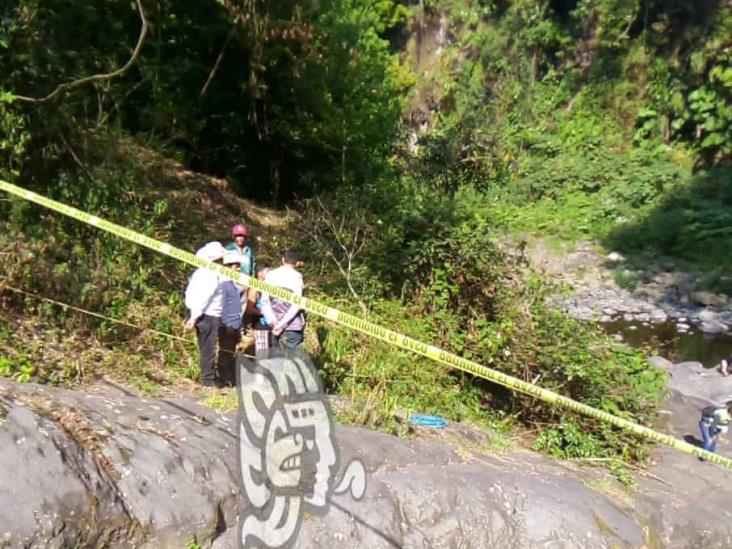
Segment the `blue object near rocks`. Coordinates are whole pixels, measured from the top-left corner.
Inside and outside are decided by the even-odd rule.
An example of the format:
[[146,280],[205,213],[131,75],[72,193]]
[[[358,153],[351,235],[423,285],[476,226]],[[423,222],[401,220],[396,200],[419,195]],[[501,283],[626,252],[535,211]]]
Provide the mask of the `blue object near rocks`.
[[411,416],[409,420],[411,424],[419,426],[429,427],[436,428],[444,428],[447,424],[446,420],[442,416],[420,415],[415,415],[417,414]]

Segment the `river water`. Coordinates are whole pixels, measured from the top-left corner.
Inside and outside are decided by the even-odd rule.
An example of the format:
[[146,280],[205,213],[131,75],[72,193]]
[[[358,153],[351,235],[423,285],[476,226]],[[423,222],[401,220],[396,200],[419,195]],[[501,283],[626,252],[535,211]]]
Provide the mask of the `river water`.
[[732,355],[732,334],[728,333],[714,334],[705,334],[692,325],[688,332],[679,332],[675,322],[653,323],[646,323],[631,321],[625,321],[621,319],[602,324],[609,334],[622,336],[622,341],[634,347],[639,347],[649,345],[656,347],[661,355],[673,362],[692,361],[701,362],[705,367],[710,368],[716,366],[722,358]]

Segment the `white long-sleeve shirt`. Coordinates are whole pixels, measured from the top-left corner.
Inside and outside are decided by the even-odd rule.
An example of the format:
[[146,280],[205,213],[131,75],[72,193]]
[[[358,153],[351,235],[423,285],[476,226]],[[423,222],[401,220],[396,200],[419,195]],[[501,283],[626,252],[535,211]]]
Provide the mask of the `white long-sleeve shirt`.
[[[278,299],[263,292],[262,297],[262,311],[269,324],[274,326],[281,325],[287,330],[303,331],[304,327],[304,319],[298,306]],[[302,297],[304,285],[302,275],[290,266],[282,266],[269,272],[265,278],[265,283],[288,290]]]
[[221,318],[223,308],[223,298],[222,279],[215,273],[205,268],[200,267],[193,274],[186,289],[185,296],[185,305],[190,311],[190,318],[196,320],[204,314],[209,316]]

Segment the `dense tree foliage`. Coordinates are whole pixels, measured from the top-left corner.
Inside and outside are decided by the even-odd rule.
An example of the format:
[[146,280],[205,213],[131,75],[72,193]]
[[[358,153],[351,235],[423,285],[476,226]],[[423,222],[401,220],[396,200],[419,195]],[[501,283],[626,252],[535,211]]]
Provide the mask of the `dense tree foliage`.
[[[708,167],[726,163],[732,153],[732,45],[732,11],[727,3],[657,2],[653,0],[605,0],[421,1],[411,5],[392,0],[263,1],[259,0],[105,2],[14,0],[0,7],[0,49],[3,169],[46,180],[59,169],[54,163],[84,132],[123,131],[182,157],[193,168],[226,176],[248,195],[281,200],[342,184],[359,186],[379,178],[390,166],[390,158],[401,136],[399,120],[410,87],[428,101],[409,100],[411,111],[427,111],[429,132],[422,134],[419,155],[403,154],[409,173],[451,193],[465,182],[481,188],[522,179],[515,196],[537,198],[556,185],[541,172],[554,162],[565,163],[577,149],[594,156],[640,154],[642,164],[653,164],[665,155],[657,145],[681,144],[690,165]],[[399,59],[398,47],[406,40],[424,38],[438,19],[444,36],[436,66],[415,65],[415,78]],[[13,96],[43,97],[62,83],[122,67],[129,58],[140,32],[140,5],[149,23],[141,54],[123,75],[66,90],[44,104],[24,101]],[[641,183],[638,200],[648,200],[648,191]]]
[[[497,205],[494,217],[514,229],[556,233],[564,237],[594,237],[632,253],[672,255],[721,277],[731,264],[728,257],[713,257],[698,251],[732,245],[732,226],[725,211],[729,208],[729,183],[723,172],[732,160],[732,57],[732,8],[729,3],[638,0],[515,1],[505,2],[425,2],[426,29],[439,19],[446,44],[437,66],[426,72],[417,88],[431,90],[410,104],[416,112],[437,111],[419,141],[421,146],[409,163],[408,174],[424,184],[452,192],[466,185],[480,189]],[[665,213],[667,202],[684,203],[687,238],[676,241]],[[719,198],[716,206],[709,202],[710,195]],[[656,220],[655,230],[646,231]]]
[[199,1],[140,0],[149,24],[146,40],[134,65],[122,76],[66,90],[49,102],[36,103],[12,96],[43,97],[60,84],[88,75],[111,71],[127,62],[142,25],[136,3],[40,2],[22,1],[4,3],[0,15],[0,68],[2,75],[3,132],[8,134],[3,164],[26,178],[37,176],[47,180],[59,168],[50,161],[62,157],[63,138],[75,144],[83,133],[122,130],[155,147],[175,152],[196,169],[227,176],[247,195],[279,201],[300,193],[344,183],[362,184],[383,169],[397,129],[404,89],[410,80],[382,35],[403,20],[404,13],[391,1],[326,0],[321,2]]

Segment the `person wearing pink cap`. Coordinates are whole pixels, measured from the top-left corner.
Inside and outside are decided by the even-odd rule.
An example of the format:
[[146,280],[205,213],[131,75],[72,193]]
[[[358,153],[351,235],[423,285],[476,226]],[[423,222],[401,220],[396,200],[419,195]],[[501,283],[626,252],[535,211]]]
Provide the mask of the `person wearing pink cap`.
[[248,243],[248,230],[245,224],[237,224],[232,227],[231,233],[233,241],[226,246],[227,250],[236,252],[244,257],[244,261],[240,267],[240,272],[249,276],[255,276],[256,270],[256,265],[254,253]]
[[[246,224],[240,223],[233,226],[231,232],[233,240],[226,246],[226,250],[234,252],[242,256],[242,262],[239,269],[241,273],[252,277],[256,276],[256,262],[253,250],[248,244],[248,230]],[[244,333],[249,325],[253,324],[254,318],[250,312],[254,306],[254,302],[250,293],[246,287],[237,284],[242,300],[242,333]]]

